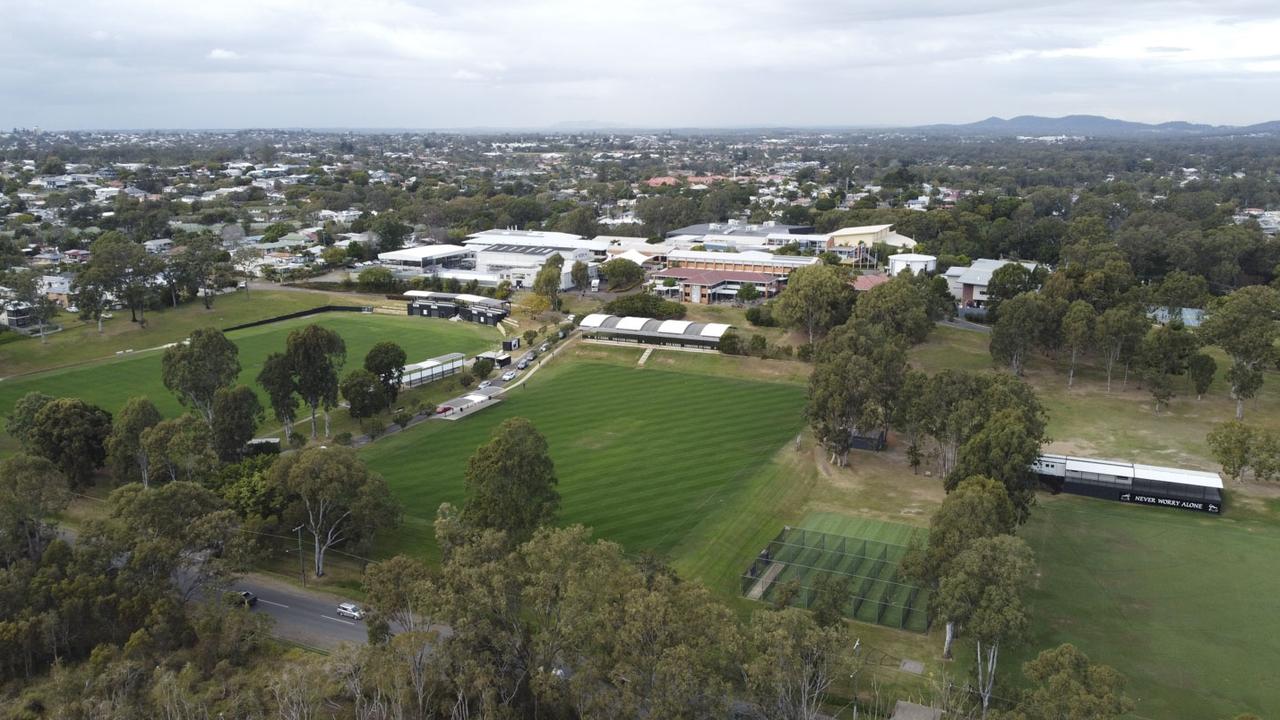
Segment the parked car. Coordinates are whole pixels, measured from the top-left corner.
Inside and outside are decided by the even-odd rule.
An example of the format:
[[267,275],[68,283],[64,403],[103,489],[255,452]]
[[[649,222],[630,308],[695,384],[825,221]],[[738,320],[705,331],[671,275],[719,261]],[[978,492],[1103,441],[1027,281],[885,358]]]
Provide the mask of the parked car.
[[515,370],[511,370],[504,373],[501,378],[504,382],[508,382],[514,380],[518,374]]
[[548,351],[549,347],[549,343],[543,343],[538,349],[540,353],[544,353]]
[[228,601],[233,604],[240,604],[246,607],[251,607],[255,606],[258,600],[257,596],[253,593],[248,591],[235,591],[228,594]]
[[484,389],[490,387],[492,384],[492,382],[488,380],[484,380],[477,385],[477,389]]
[[529,360],[523,358],[517,365],[517,370],[523,370],[527,368],[529,364]]
[[450,406],[444,405],[436,408],[435,413],[438,415],[445,414],[452,411],[454,409]]
[[363,610],[355,603],[345,602],[338,605],[336,610],[336,614],[341,617],[346,617],[355,620],[361,620],[363,617]]

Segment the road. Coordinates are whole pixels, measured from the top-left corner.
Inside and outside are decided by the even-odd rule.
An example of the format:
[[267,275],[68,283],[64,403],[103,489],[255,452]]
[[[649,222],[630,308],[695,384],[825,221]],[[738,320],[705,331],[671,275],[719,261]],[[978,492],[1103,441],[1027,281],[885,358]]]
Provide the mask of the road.
[[314,648],[330,650],[343,643],[363,644],[367,639],[366,625],[362,622],[339,617],[335,614],[336,605],[349,599],[319,591],[299,588],[272,577],[254,574],[242,576],[231,585],[231,590],[246,590],[258,596],[258,602],[252,611],[269,615],[274,619],[273,634],[282,639]]
[[[300,588],[273,577],[259,574],[247,574],[238,577],[226,591],[246,590],[258,596],[258,603],[252,608],[253,612],[266,614],[273,618],[273,635],[281,639],[312,648],[331,650],[344,643],[362,644],[368,641],[365,623],[336,616],[336,605],[349,599],[311,588]],[[58,535],[68,542],[75,542],[79,531],[61,525],[57,530]],[[392,624],[392,632],[403,630],[396,624]]]

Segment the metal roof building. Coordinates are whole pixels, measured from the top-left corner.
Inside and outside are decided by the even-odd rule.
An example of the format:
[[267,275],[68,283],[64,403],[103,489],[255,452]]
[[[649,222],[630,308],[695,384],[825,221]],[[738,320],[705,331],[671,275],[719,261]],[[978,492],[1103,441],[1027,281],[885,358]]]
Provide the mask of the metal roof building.
[[722,337],[732,326],[721,323],[706,323],[681,320],[663,320],[631,316],[623,317],[598,313],[588,315],[581,320],[579,327],[584,336],[631,342],[707,348],[716,348]]
[[1223,506],[1223,484],[1219,475],[1214,473],[1125,462],[1044,454],[1032,466],[1032,471],[1057,491],[1131,503],[1171,507],[1220,514]]
[[475,250],[455,245],[440,244],[442,245],[426,245],[379,253],[378,257],[379,261],[385,264],[419,268],[447,267],[459,265],[462,260],[473,257]]

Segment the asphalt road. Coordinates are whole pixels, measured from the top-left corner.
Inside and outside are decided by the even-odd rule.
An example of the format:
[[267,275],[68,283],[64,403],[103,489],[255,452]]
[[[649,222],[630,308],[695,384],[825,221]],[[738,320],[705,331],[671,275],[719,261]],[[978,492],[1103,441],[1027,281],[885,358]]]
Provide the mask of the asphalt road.
[[362,622],[340,617],[335,612],[337,605],[347,599],[320,591],[305,590],[267,576],[249,575],[240,578],[230,586],[233,591],[247,590],[258,596],[258,602],[251,611],[270,615],[274,621],[273,635],[306,646],[329,650],[343,643],[361,644],[367,641],[366,625]]
[[[273,635],[284,640],[314,648],[330,650],[344,643],[362,644],[368,641],[365,623],[338,616],[335,611],[338,604],[349,599],[318,590],[300,588],[269,576],[251,574],[238,577],[226,591],[248,591],[258,596],[258,601],[251,611],[266,614],[273,618]],[[71,528],[59,527],[57,533],[68,542],[74,542],[78,533]],[[392,632],[403,630],[396,624],[392,624]],[[217,597],[210,601],[222,601],[221,594]]]

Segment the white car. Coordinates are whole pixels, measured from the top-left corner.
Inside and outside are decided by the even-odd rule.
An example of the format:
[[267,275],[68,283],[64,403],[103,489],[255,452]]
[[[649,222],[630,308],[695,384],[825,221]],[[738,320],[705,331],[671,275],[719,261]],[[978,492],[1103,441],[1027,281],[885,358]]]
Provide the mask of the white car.
[[517,375],[517,372],[513,370],[504,373],[501,377],[502,380],[508,382],[515,379]]
[[492,385],[492,381],[486,380],[481,382],[477,385],[477,389],[484,389],[489,387]]
[[339,604],[336,610],[336,614],[341,617],[346,617],[355,620],[361,620],[364,614],[363,610],[356,604],[347,602]]

